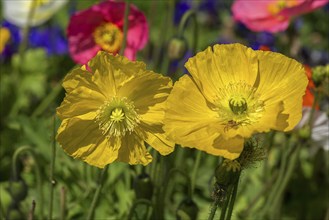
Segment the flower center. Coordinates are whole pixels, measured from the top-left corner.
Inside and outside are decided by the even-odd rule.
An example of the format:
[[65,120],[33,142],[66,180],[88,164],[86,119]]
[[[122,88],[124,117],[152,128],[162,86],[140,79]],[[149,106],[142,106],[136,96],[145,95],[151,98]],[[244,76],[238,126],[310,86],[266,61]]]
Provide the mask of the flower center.
[[262,115],[264,110],[264,101],[260,100],[255,88],[242,81],[239,82],[227,84],[224,88],[220,88],[215,102],[219,117],[223,126],[224,124],[224,131],[227,131],[232,128],[237,129],[241,126],[245,126],[257,122]]
[[232,111],[234,114],[238,114],[239,115],[244,113],[245,111],[246,113],[247,107],[247,101],[242,97],[238,96],[236,97],[232,97],[229,101],[229,106]]
[[109,137],[115,136],[116,137],[122,137],[128,132],[130,133],[134,131],[135,128],[139,122],[139,117],[135,110],[134,104],[126,99],[128,98],[122,98],[114,97],[109,101],[105,101],[103,105],[98,108],[95,122],[99,124],[99,128],[101,129],[103,134]]
[[296,5],[297,5],[298,2],[295,0],[288,0],[290,1],[284,0],[278,0],[268,5],[268,10],[272,15],[276,15],[277,14],[281,11],[286,8],[292,7]]
[[93,35],[95,43],[99,45],[102,49],[108,52],[114,53],[118,51],[122,45],[123,37],[122,31],[115,25],[111,23],[103,23],[94,30]]

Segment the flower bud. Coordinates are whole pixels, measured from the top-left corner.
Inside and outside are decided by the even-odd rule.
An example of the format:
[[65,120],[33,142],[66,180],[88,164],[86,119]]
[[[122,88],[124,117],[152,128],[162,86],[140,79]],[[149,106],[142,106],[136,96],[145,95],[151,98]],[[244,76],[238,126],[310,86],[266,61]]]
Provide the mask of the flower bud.
[[137,176],[134,182],[134,188],[136,195],[137,199],[146,199],[151,200],[153,193],[153,184],[149,175],[145,173],[144,173]]
[[11,181],[9,185],[9,191],[13,199],[17,202],[25,199],[27,195],[27,186],[25,182],[21,179],[17,181]]
[[222,186],[226,187],[235,183],[236,182],[239,175],[238,174],[241,169],[241,167],[238,161],[225,159],[222,164],[217,167],[215,171],[215,175],[217,183]]
[[172,37],[174,38],[170,39],[168,46],[168,53],[169,59],[174,60],[179,60],[183,58],[186,52],[188,47],[187,42],[184,37]]
[[313,74],[312,75],[313,80],[315,84],[317,87],[322,84],[325,82],[323,81],[329,80],[329,64],[325,66],[317,66],[312,69]]
[[266,155],[264,148],[260,146],[256,140],[251,138],[252,139],[247,140],[244,145],[244,148],[238,159],[237,159],[241,166],[241,169],[245,169],[250,167],[254,165],[255,163],[264,159]]
[[181,220],[196,220],[197,218],[198,212],[199,210],[196,204],[192,199],[188,198],[184,200],[183,200],[180,204],[176,212],[176,219]]
[[306,140],[310,138],[311,136],[311,130],[309,125],[305,125],[305,126],[298,130],[298,135],[301,139]]

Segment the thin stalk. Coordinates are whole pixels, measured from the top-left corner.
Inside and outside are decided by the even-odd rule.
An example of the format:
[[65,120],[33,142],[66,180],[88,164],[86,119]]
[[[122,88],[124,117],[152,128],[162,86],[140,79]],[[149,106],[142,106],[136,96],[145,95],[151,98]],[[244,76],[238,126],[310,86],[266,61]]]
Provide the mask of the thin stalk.
[[217,210],[219,204],[219,200],[215,199],[212,204],[211,206],[211,210],[209,215],[208,220],[213,220]]
[[193,194],[195,186],[195,184],[197,173],[201,158],[202,152],[203,151],[197,151],[197,154],[193,169],[191,179],[191,193]]
[[165,176],[163,174],[164,157],[160,157],[160,160],[156,168],[156,177],[154,180],[154,181],[156,188],[156,193],[155,206],[155,210],[154,215],[155,213],[155,218],[160,220],[163,219],[164,219],[164,210],[163,212],[164,206],[164,193],[163,195],[164,190],[163,183],[163,178],[161,177]]
[[249,214],[254,207],[254,205],[256,205],[258,201],[270,188],[273,184],[273,182],[278,176],[278,172],[276,172],[272,177],[265,185],[262,189],[263,190],[259,191],[257,195],[253,198],[249,204],[244,210],[241,214],[242,218],[244,219],[248,217],[249,215]]
[[30,211],[29,210],[28,220],[33,220],[34,218],[34,213],[36,204],[35,200],[32,200],[32,203]]
[[294,148],[293,145],[289,150],[288,147],[290,144],[290,140],[289,138],[286,142],[286,146],[288,146],[283,149],[285,149],[284,154],[282,158],[282,164],[281,164],[278,178],[274,184],[273,189],[272,189],[264,207],[263,206],[261,213],[260,211],[260,216],[263,217],[268,211],[272,206],[273,199],[274,199],[280,186],[281,185],[283,180],[286,173],[286,170],[289,159],[290,154],[293,152]]
[[135,202],[134,203],[130,210],[129,214],[127,218],[129,220],[133,219],[133,217],[136,207],[141,204],[147,205],[147,206],[152,208],[153,211],[154,208],[153,203],[150,201],[146,199],[140,199]]
[[60,220],[65,220],[66,214],[66,192],[64,187],[61,187],[60,196]]
[[192,42],[193,40],[192,47],[192,51],[194,55],[196,52],[198,40],[198,25],[195,11],[193,10],[188,10],[183,16],[181,21],[180,22],[178,30],[178,36],[183,36],[185,30],[188,22],[191,18],[193,22],[193,33]]
[[94,215],[94,212],[96,208],[97,203],[99,199],[100,194],[103,186],[107,171],[109,166],[107,166],[101,171],[98,183],[98,186],[93,198],[89,211],[88,210],[87,220],[92,220]]
[[22,152],[27,151],[33,151],[33,148],[28,146],[23,146],[19,148],[14,152],[12,160],[12,164],[13,170],[12,168],[13,174],[13,179],[14,181],[18,181],[19,177],[17,169],[17,165],[18,157]]
[[46,111],[46,110],[55,99],[60,93],[62,91],[62,87],[61,83],[57,83],[57,84],[52,90],[42,101],[33,112],[31,116],[32,117],[36,117],[40,115],[44,112]]
[[48,219],[51,220],[52,218],[53,201],[53,197],[56,180],[55,182],[54,177],[55,162],[56,154],[56,142],[55,138],[56,134],[56,120],[54,115],[53,117],[53,128],[52,139],[53,137],[52,144],[51,156],[50,173],[50,196],[49,211],[48,215],[49,213]]
[[299,143],[292,154],[283,179],[282,180],[282,184],[281,182],[280,186],[276,192],[276,193],[273,199],[272,206],[272,210],[275,211],[281,198],[284,191],[288,184],[296,165],[301,147],[301,144]]
[[231,198],[233,187],[234,186],[229,186],[227,196],[225,199],[223,206],[221,210],[220,220],[224,220],[225,218],[228,205]]
[[240,174],[242,173],[239,173],[238,176],[236,183],[234,185],[232,195],[230,199],[228,211],[226,216],[226,220],[230,220],[232,215],[233,210],[236,197],[238,189]]

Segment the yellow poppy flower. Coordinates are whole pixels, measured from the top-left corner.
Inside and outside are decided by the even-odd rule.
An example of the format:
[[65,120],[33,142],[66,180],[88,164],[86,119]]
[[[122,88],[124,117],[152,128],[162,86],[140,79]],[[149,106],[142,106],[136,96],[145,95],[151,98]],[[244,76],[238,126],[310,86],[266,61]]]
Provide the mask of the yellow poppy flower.
[[130,164],[148,164],[152,159],[145,146],[144,141],[146,142],[163,155],[171,153],[174,147],[174,143],[170,142],[162,129],[163,125],[165,102],[172,88],[172,82],[169,78],[145,69],[145,64],[141,62],[133,62],[119,55],[114,56],[104,52],[99,52],[88,64],[88,69],[84,66],[73,70],[64,78],[63,86],[66,91],[66,97],[57,109],[57,114],[62,121],[58,130],[57,139],[64,150],[74,158],[78,158],[90,164],[101,168],[110,163],[117,161],[126,162]]
[[164,129],[176,143],[204,151],[210,154],[222,156],[229,159],[234,159],[238,157],[243,149],[244,139],[250,137],[253,133],[266,132],[271,130],[288,131],[294,128],[301,118],[302,108],[302,100],[308,81],[303,66],[296,61],[278,53],[266,51],[255,51],[240,44],[232,44],[228,45],[215,45],[213,48],[209,47],[204,51],[189,59],[185,65],[192,77],[185,75],[176,82],[172,91],[168,98]]

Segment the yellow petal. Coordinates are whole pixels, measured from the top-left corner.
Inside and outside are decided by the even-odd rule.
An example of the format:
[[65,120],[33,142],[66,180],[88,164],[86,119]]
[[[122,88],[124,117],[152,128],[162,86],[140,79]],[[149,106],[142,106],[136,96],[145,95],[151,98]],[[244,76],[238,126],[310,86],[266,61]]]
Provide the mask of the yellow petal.
[[[161,105],[155,108],[161,110],[164,108],[161,107],[168,96],[172,88],[172,82],[169,77],[165,77],[160,74],[155,73],[151,71],[145,70],[140,70],[132,80],[126,82],[119,90],[118,95],[122,97],[126,97],[133,102],[135,107],[140,115],[146,114],[152,106]],[[142,116],[147,119],[147,116]]]
[[128,163],[132,165],[141,164],[145,166],[146,165],[152,161],[152,156],[147,151],[143,140],[139,137],[133,133],[132,134],[128,134],[123,137],[122,140],[122,145],[119,151],[117,161],[124,162]]
[[225,139],[221,136],[218,136],[214,141],[214,143],[212,147],[205,147],[204,150],[205,151],[210,154],[223,157],[231,160],[235,159],[239,157],[243,149],[244,143],[244,138],[238,136],[234,138],[229,139]]
[[200,52],[195,56],[189,59],[185,66],[191,74],[196,83],[208,101],[213,102],[217,99],[218,90],[231,82],[236,82],[243,81],[252,86],[256,78],[258,70],[257,56],[253,50],[240,44],[231,44],[227,45],[215,45],[212,50],[210,46],[204,51]]
[[145,69],[145,63],[135,61],[135,62],[130,61],[126,58],[118,55],[114,56],[108,53],[103,51],[99,51],[98,53],[88,64],[90,68],[94,74],[93,76],[93,80],[99,87],[103,91],[110,96],[114,96],[117,95],[118,86],[119,87],[127,81],[128,81],[137,74],[141,69]]
[[106,165],[116,160],[118,155],[118,151],[121,145],[120,140],[116,140],[110,141],[107,139],[105,137],[98,128],[98,124],[93,121],[82,120],[73,118],[74,119],[67,119],[63,120],[57,134],[57,140],[60,144],[66,153],[67,153],[73,157],[80,159],[88,163],[88,164],[102,168]]
[[92,74],[84,69],[83,67],[76,67],[68,73],[64,79],[62,84],[66,92],[70,92],[75,89],[78,85],[85,85],[83,86],[90,85],[92,82]]
[[69,93],[66,94],[66,96],[60,106],[56,109],[58,117],[62,120],[69,118],[77,117],[81,119],[88,120],[93,120],[96,116],[96,112],[99,107],[104,103],[105,97],[100,93],[96,91],[82,86],[78,86],[78,87]]
[[[305,92],[308,81],[304,68],[301,64],[294,60],[286,57],[278,53],[263,51],[256,51],[259,61],[259,76],[256,81],[255,87],[258,87],[257,92],[260,96],[260,99],[264,101],[266,106],[278,105],[281,102],[283,102],[283,109],[282,113],[287,115],[290,117],[280,117],[277,119],[284,120],[286,118],[287,126],[282,130],[288,131],[294,128],[301,119],[302,107],[302,99]],[[277,121],[277,124],[283,126],[285,121]]]
[[175,143],[168,139],[167,135],[165,133],[162,128],[162,123],[161,125],[153,124],[149,125],[149,124],[142,123],[141,126],[143,130],[144,130],[146,135],[145,140],[148,144],[156,150],[162,155],[167,155],[173,152],[175,144]]
[[218,128],[219,128],[218,114],[210,109],[211,103],[207,102],[189,76],[185,75],[176,82],[172,91],[167,100],[167,110],[165,114],[164,129],[173,141],[184,146],[194,147],[199,149],[213,145],[214,140],[219,134]]

